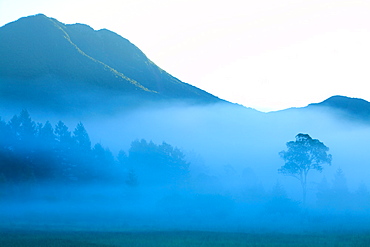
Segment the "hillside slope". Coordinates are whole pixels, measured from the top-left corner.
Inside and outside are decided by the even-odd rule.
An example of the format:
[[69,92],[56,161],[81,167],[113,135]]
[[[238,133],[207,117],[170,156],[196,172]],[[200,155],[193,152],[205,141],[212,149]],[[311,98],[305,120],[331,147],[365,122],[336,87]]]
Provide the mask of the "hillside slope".
[[283,118],[292,114],[295,118],[298,116],[311,115],[316,117],[318,122],[321,120],[317,116],[329,116],[333,117],[338,121],[344,121],[355,122],[363,124],[370,124],[370,102],[363,99],[357,98],[353,98],[345,96],[336,95],[329,98],[321,102],[308,104],[306,107],[294,108],[289,108],[284,110],[273,112],[268,113],[268,115]]
[[126,109],[150,102],[160,102],[172,100],[198,104],[224,102],[218,98],[202,90],[178,80],[161,69],[152,62],[135,46],[119,35],[107,30],[96,31],[86,25],[80,24],[66,25],[44,15],[39,15],[22,18],[0,28],[0,99],[2,103],[18,104],[24,108],[35,107],[47,108],[58,111],[67,111],[84,109],[110,111]]
[[318,108],[319,109],[326,108],[330,108],[341,111],[345,115],[351,118],[366,121],[370,121],[370,102],[363,99],[346,97],[347,96],[341,96],[337,95],[329,98],[323,101],[324,102],[310,104],[308,107],[310,109]]

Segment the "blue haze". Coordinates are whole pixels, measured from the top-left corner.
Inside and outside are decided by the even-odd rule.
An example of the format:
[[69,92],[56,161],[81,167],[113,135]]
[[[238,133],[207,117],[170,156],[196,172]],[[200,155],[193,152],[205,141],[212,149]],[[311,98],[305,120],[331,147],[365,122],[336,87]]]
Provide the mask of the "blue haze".
[[[30,112],[32,118],[38,122],[51,121],[53,126],[61,119],[72,129],[78,122],[82,121],[93,143],[100,143],[104,148],[109,147],[115,157],[121,149],[128,155],[132,141],[144,139],[157,145],[165,142],[180,149],[189,165],[189,176],[181,180],[164,182],[160,176],[156,182],[147,183],[143,171],[136,173],[138,183],[133,186],[126,185],[123,176],[121,181],[78,184],[68,183],[63,184],[50,181],[44,183],[19,185],[20,194],[1,196],[2,227],[19,227],[71,229],[127,230],[138,229],[246,231],[250,232],[269,231],[299,232],[314,231],[364,231],[369,229],[370,197],[368,190],[370,169],[370,155],[368,151],[370,136],[369,125],[342,118],[334,111],[286,111],[267,114],[236,106],[218,104],[205,106],[174,105],[170,107],[144,108],[128,113],[114,115],[73,117]],[[284,143],[293,140],[297,133],[306,133],[328,146],[333,157],[332,166],[324,166],[322,173],[311,171],[309,175],[307,204],[303,206],[300,184],[295,178],[281,175],[277,171],[284,163],[277,153],[287,148]],[[344,179],[335,180],[340,168]],[[126,173],[129,168],[138,169],[134,167],[121,167]],[[324,198],[317,195],[325,192]]]

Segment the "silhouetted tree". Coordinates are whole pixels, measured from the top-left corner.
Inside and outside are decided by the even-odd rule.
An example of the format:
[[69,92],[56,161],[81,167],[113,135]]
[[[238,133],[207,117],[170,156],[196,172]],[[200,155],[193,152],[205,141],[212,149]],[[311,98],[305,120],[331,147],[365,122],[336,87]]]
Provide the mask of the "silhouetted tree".
[[0,118],[0,151],[10,150],[9,149],[11,144],[10,140],[11,142],[12,137],[10,128],[8,124]]
[[319,184],[318,184],[316,196],[317,198],[317,203],[319,207],[330,209],[332,202],[332,192],[330,186],[325,176]]
[[94,158],[92,152],[91,146],[91,142],[88,134],[83,124],[79,122],[73,132],[72,141],[71,148],[72,146],[71,153],[71,162],[72,166],[70,167],[72,180],[81,181],[85,181],[93,179],[91,176],[92,174],[92,170],[94,162]]
[[137,186],[138,184],[138,179],[132,163],[130,165],[129,160],[129,159],[125,151],[121,150],[120,150],[117,156],[118,163],[121,168],[122,173],[125,179],[124,180],[125,184],[131,187]]
[[[53,128],[48,120],[45,124],[37,123],[36,128],[35,142],[33,144],[35,148],[32,154],[33,171],[35,178],[40,180],[49,179],[55,179],[60,176],[57,168],[58,168],[57,164],[56,139]],[[29,149],[32,147],[26,147]]]
[[349,193],[349,192],[346,179],[343,170],[340,168],[338,168],[334,176],[333,185],[333,187],[332,188],[335,194],[344,195]]
[[102,145],[100,143],[96,143],[98,144],[95,144],[92,150],[93,161],[93,165],[92,169],[94,172],[93,177],[94,175],[95,179],[102,178],[108,176],[112,177],[113,173],[113,169],[115,168],[115,162],[114,157],[112,153],[108,148],[104,149]]
[[138,181],[137,176],[135,172],[132,168],[130,168],[127,173],[127,175],[125,180],[125,184],[127,184],[129,186],[134,187],[138,185]]
[[120,166],[124,166],[127,165],[128,159],[128,157],[126,153],[124,152],[126,151],[120,150],[117,156],[117,159]]
[[54,130],[52,126],[48,120],[44,125],[40,124],[38,124],[37,133],[37,137],[39,145],[44,149],[48,149],[50,150],[55,148],[56,142],[56,135],[54,134]]
[[288,149],[287,151],[281,151],[279,154],[281,158],[285,160],[285,165],[278,169],[278,172],[282,174],[287,175],[294,177],[300,181],[302,189],[303,199],[304,205],[306,200],[307,186],[307,176],[310,170],[316,170],[321,172],[324,164],[331,165],[332,156],[328,154],[329,148],[317,139],[313,139],[307,134],[301,134],[296,135],[296,140],[288,142],[286,145]]
[[132,167],[138,172],[139,178],[150,183],[168,183],[185,179],[188,174],[189,164],[185,160],[185,156],[179,149],[164,142],[160,145],[157,145],[152,142],[148,142],[143,139],[141,140],[132,141],[129,153],[128,162],[130,167]]
[[354,196],[354,200],[355,208],[357,211],[368,212],[370,211],[370,194],[366,185],[362,182],[361,182],[359,186],[355,192]]
[[72,145],[72,141],[71,132],[69,131],[67,126],[61,121],[60,121],[56,124],[55,128],[55,132],[56,138],[59,144],[64,145]]
[[279,215],[292,214],[296,213],[299,211],[299,207],[298,203],[292,200],[288,197],[286,192],[284,188],[279,181],[277,181],[272,190],[271,196],[266,205],[266,207],[267,213],[274,214],[281,214]]
[[13,148],[18,149],[25,149],[25,151],[30,151],[30,147],[33,147],[34,145],[35,140],[36,136],[36,124],[31,118],[27,110],[22,110],[20,114],[18,116],[16,115],[10,120],[8,124],[10,128],[11,135],[11,139],[10,141]]
[[55,125],[55,129],[54,131],[56,139],[56,158],[58,162],[56,169],[59,173],[59,177],[64,180],[72,180],[70,179],[76,180],[76,176],[73,174],[76,164],[74,164],[73,159],[74,150],[73,149],[75,145],[72,138],[71,133],[68,128],[62,121],[57,121],[59,122]]
[[18,118],[20,124],[19,129],[19,138],[22,144],[22,148],[26,148],[32,146],[34,143],[36,135],[36,124],[31,118],[27,110],[22,110]]
[[16,115],[14,115],[9,122],[8,125],[10,128],[10,132],[11,130],[12,134],[18,138],[20,135],[21,129],[20,131],[21,127],[21,123],[19,117]]
[[83,124],[81,122],[79,123],[78,123],[73,133],[73,138],[78,148],[84,151],[90,151],[91,149],[91,142],[88,134]]
[[5,126],[2,123],[3,133],[3,148],[1,155],[0,173],[2,173],[8,181],[25,181],[30,179],[34,180],[34,170],[37,165],[35,151],[37,150],[36,135],[36,124],[31,118],[26,110],[23,110],[19,115],[15,115]]
[[114,161],[114,158],[110,150],[108,149],[104,149],[104,148],[100,143],[96,143],[93,148],[92,150],[94,158],[98,163],[101,163],[107,165],[113,165]]
[[331,200],[337,209],[344,210],[349,208],[352,200],[351,199],[351,193],[350,193],[348,188],[346,179],[343,170],[340,168],[338,168],[334,176],[332,187],[332,195]]
[[353,207],[358,208],[356,200],[358,198],[354,194],[349,191],[346,180],[343,170],[339,168],[336,172],[330,186],[328,182],[325,178],[318,186],[317,198],[318,206],[324,209],[329,210],[333,212],[337,211],[344,211],[349,209]]

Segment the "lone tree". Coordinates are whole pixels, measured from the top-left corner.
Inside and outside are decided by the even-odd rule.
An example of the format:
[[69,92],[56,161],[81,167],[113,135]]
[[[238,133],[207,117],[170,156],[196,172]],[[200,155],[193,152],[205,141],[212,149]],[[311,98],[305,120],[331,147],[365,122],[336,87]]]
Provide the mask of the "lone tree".
[[278,172],[282,174],[292,176],[296,178],[300,181],[302,187],[303,197],[303,205],[306,201],[307,185],[307,176],[310,170],[316,170],[321,172],[324,164],[331,165],[332,156],[328,154],[329,148],[317,139],[313,139],[307,134],[303,134],[301,133],[295,136],[296,140],[288,142],[286,145],[288,149],[287,151],[281,151],[279,154],[281,158],[285,160],[285,165],[278,169]]

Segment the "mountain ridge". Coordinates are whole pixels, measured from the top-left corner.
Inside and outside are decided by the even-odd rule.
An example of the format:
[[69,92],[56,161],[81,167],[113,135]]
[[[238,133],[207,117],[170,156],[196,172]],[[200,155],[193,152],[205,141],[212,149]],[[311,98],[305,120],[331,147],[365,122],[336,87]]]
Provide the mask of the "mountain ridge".
[[307,106],[308,109],[313,109],[317,108],[321,109],[326,108],[331,108],[340,111],[340,115],[349,119],[355,120],[359,120],[365,122],[370,122],[370,102],[360,98],[348,97],[346,96],[336,95],[331,97],[319,103],[312,103]]
[[[76,108],[94,104],[94,99],[90,99],[79,106],[76,99],[71,99],[68,91],[75,93],[79,91],[85,98],[90,91],[98,102],[101,97],[99,104],[107,104],[114,108],[127,108],[147,102],[160,101],[184,101],[197,104],[227,102],[205,91],[183,82],[172,76],[157,66],[138,48],[126,39],[115,33],[106,29],[96,30],[85,24],[64,24],[55,19],[46,16],[42,14],[24,17],[0,27],[0,79],[0,99],[23,98],[25,107],[27,101],[32,104],[42,106],[41,102],[37,102],[38,98],[47,98],[44,88],[51,90],[56,89],[68,94],[60,96],[55,92],[49,92],[58,98],[53,102],[47,102],[52,105],[60,101],[59,107],[77,104]],[[36,87],[31,87],[30,82]]]
[[370,124],[370,102],[360,98],[351,97],[339,95],[334,95],[320,102],[316,103],[311,103],[304,107],[295,107],[273,112],[267,114],[281,114],[293,112],[302,112],[315,111],[334,115],[340,119],[345,120],[359,122],[367,124]]
[[[137,47],[127,39],[112,31],[105,29],[95,30],[88,25],[79,23],[71,24],[64,24],[53,18],[40,14],[32,16],[24,17],[0,27],[0,104],[5,105],[10,102],[19,105],[19,108],[48,108],[52,111],[73,112],[81,113],[81,110],[88,112],[114,112],[134,108],[138,106],[150,105],[154,102],[170,106],[173,102],[196,104],[223,103],[232,104],[194,86],[181,81],[156,65]],[[321,102],[309,104],[307,107],[286,109],[278,112],[297,110],[304,111],[310,109],[333,109],[342,116],[353,120],[370,121],[370,103],[364,100],[351,98],[343,96],[333,96]]]

